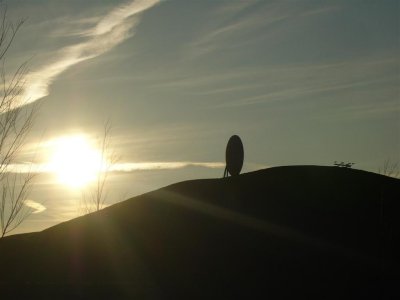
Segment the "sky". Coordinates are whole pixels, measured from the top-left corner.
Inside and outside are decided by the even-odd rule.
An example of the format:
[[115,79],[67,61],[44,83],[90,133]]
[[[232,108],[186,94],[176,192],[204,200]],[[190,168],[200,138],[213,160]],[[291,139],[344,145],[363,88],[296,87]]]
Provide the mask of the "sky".
[[[245,155],[244,172],[281,165],[333,165],[334,161],[355,162],[353,168],[377,172],[385,160],[400,161],[400,2],[396,0],[363,1],[261,0],[112,0],[38,0],[34,1],[8,0],[7,4],[9,20],[26,19],[7,56],[6,71],[11,73],[20,64],[27,61],[29,70],[22,95],[33,104],[40,104],[38,115],[28,139],[21,151],[24,160],[32,161],[32,149],[38,149],[34,155],[36,165],[47,161],[49,141],[65,136],[84,135],[94,142],[101,138],[106,119],[112,123],[111,142],[113,151],[118,155],[121,168],[110,175],[107,188],[108,205],[182,180],[223,177],[226,143],[231,135],[236,134],[243,140]],[[42,172],[36,178],[28,203],[36,211],[14,233],[41,230],[79,215],[78,203],[83,192],[60,184],[51,172]]]

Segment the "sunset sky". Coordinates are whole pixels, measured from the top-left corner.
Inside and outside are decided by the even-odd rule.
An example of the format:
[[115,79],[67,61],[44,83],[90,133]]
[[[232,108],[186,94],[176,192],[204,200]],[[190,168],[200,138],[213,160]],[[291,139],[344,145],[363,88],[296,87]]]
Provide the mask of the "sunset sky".
[[[24,92],[26,98],[41,105],[35,125],[21,153],[24,161],[34,161],[38,165],[45,164],[52,154],[51,141],[68,137],[83,136],[94,145],[101,136],[105,119],[112,122],[112,148],[120,158],[118,170],[111,174],[108,186],[109,204],[183,180],[199,178],[214,178],[223,176],[226,143],[231,135],[237,134],[242,138],[245,152],[244,172],[280,165],[332,165],[334,161],[355,162],[354,168],[375,172],[382,166],[385,159],[400,160],[400,2],[396,0],[291,1],[247,0],[135,0],[86,0],[12,0],[7,2],[9,20],[26,19],[7,57],[6,70],[12,73],[19,64],[28,60],[29,72]],[[80,189],[61,184],[52,172],[41,170],[29,198],[31,206],[42,205],[15,233],[40,230],[78,216],[77,203],[82,195]]]

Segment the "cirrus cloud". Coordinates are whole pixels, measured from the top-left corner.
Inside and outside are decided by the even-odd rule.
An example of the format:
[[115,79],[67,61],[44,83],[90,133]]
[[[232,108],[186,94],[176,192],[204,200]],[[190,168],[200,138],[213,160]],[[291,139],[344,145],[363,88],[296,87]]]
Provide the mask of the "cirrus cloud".
[[35,201],[27,199],[27,200],[24,201],[24,205],[34,210],[31,212],[35,214],[40,213],[46,210],[46,207],[43,205]]
[[137,16],[142,12],[150,8],[159,3],[159,0],[136,0],[126,4],[121,5],[112,10],[98,21],[93,28],[80,34],[87,37],[85,41],[62,48],[56,52],[53,59],[38,69],[31,72],[26,76],[26,85],[21,95],[20,105],[31,103],[43,98],[49,94],[49,87],[54,80],[63,72],[75,65],[89,59],[97,57],[109,51],[133,35],[133,30],[137,25],[139,20]]

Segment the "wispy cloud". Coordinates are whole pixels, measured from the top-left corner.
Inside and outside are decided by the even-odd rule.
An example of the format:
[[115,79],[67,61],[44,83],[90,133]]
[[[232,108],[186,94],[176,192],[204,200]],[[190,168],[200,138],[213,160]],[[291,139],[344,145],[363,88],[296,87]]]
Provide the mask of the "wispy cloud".
[[[213,52],[224,50],[255,42],[256,40],[269,38],[270,43],[285,31],[287,27],[281,25],[290,22],[294,19],[304,19],[329,13],[338,10],[339,6],[331,6],[324,4],[317,5],[311,8],[304,7],[299,3],[293,3],[293,1],[267,1],[249,0],[247,1],[233,1],[224,3],[217,8],[210,17],[211,21],[205,26],[204,31],[194,37],[194,40],[187,46],[186,55],[188,60],[195,59],[209,54]],[[262,28],[263,32],[255,36],[254,32]]]
[[397,98],[399,79],[396,75],[400,66],[397,57],[388,56],[384,58],[370,57],[361,57],[357,59],[307,63],[290,63],[270,66],[265,68],[237,68],[233,70],[214,72],[199,72],[195,74],[179,74],[174,77],[166,78],[161,82],[151,87],[163,90],[178,89],[191,95],[211,97],[212,101],[204,101],[202,106],[210,109],[240,109],[262,105],[273,109],[279,105],[281,110],[293,110],[294,107],[306,104],[321,108],[323,113],[319,116],[325,118],[330,115],[335,118],[342,116],[369,118],[400,110]]
[[[204,162],[182,161],[178,161],[176,162],[129,162],[113,164],[108,170],[110,172],[125,172],[127,173],[136,171],[149,170],[168,170],[181,169],[189,167],[199,167],[215,169],[216,168],[225,168],[225,162]],[[9,165],[6,171],[16,173],[52,173],[53,169],[51,165],[43,163],[44,164],[31,164],[27,163],[25,164],[15,164]]]
[[[326,64],[291,65],[274,68],[260,72],[258,76],[265,84],[265,88],[261,89],[255,89],[252,95],[231,101],[214,105],[213,108],[218,107],[224,108],[245,106],[286,101],[289,106],[294,104],[288,100],[292,100],[309,97],[310,101],[321,101],[321,95],[330,96],[340,94],[344,100],[337,100],[347,107],[351,104],[356,106],[361,110],[372,105],[376,106],[376,101],[372,96],[372,91],[379,89],[382,94],[386,92],[394,91],[399,79],[393,76],[399,66],[398,60],[390,58],[383,60],[362,59],[357,61],[342,61],[334,63]],[[390,106],[393,104],[393,98],[389,97],[384,102]],[[363,92],[362,98],[356,97],[355,93]],[[208,90],[209,93],[220,91]]]
[[132,31],[138,23],[137,15],[157,4],[160,0],[137,0],[117,7],[111,11],[99,20],[92,29],[81,33],[81,35],[87,37],[86,41],[62,48],[56,53],[53,61],[49,62],[37,70],[32,72],[27,75],[25,89],[21,96],[25,100],[21,103],[31,103],[49,94],[49,87],[54,80],[63,72],[75,65],[86,60],[97,57],[109,51],[133,35]]
[[32,213],[37,214],[42,212],[46,210],[46,207],[43,205],[35,201],[31,200],[25,200],[24,204],[28,207],[34,210],[33,211]]
[[126,163],[116,164],[111,167],[110,171],[129,172],[141,170],[163,170],[180,169],[188,167],[193,167],[216,168],[221,168],[225,167],[225,163],[219,162],[192,162],[186,161],[184,162],[154,162],[132,163]]
[[112,32],[113,29],[117,27],[126,20],[130,17],[139,13],[153,6],[159,2],[159,0],[136,0],[131,3],[119,6],[108,14],[98,22],[96,26],[89,34],[90,35],[97,36],[102,35],[106,33]]

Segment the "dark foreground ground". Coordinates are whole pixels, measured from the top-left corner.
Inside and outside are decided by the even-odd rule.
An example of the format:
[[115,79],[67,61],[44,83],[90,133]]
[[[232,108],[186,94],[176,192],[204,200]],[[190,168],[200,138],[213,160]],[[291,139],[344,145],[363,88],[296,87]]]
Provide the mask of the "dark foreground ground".
[[332,167],[299,167],[274,168],[241,175],[235,178],[199,180],[183,182],[127,200],[98,212],[60,224],[38,233],[11,236],[0,240],[0,299],[212,299],[216,298],[269,299],[296,298],[338,299],[350,296],[357,299],[397,299],[400,294],[400,248],[398,244],[400,224],[400,181],[368,172]]

